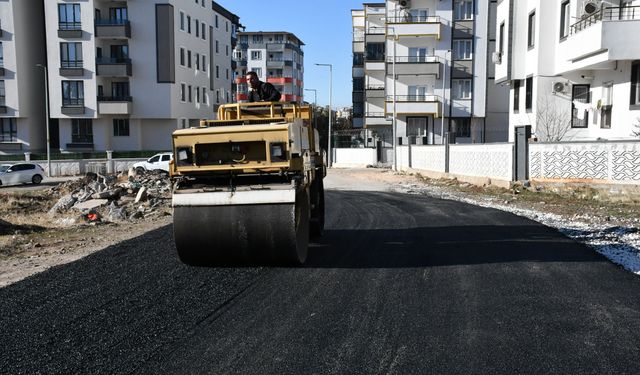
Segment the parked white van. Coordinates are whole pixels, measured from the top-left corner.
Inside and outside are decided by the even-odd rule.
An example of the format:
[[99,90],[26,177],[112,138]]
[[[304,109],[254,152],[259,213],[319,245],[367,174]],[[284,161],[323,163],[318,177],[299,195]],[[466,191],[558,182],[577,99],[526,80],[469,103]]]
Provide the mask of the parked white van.
[[169,172],[169,163],[173,158],[173,153],[169,152],[157,154],[151,157],[147,160],[142,162],[135,163],[133,166],[134,169],[147,171],[154,170],[161,170]]

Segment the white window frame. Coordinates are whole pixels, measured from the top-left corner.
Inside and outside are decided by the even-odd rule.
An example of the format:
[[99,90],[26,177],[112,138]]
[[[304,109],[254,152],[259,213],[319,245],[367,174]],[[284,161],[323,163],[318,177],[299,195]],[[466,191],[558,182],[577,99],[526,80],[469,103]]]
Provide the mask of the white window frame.
[[473,0],[456,0],[454,4],[454,20],[473,20]]
[[459,39],[453,41],[453,60],[471,60],[473,57],[473,39]]
[[262,60],[262,51],[258,51],[255,50],[251,51],[251,60],[258,61],[258,60]]
[[451,92],[452,99],[472,99],[472,79],[453,79],[452,82],[452,94]]

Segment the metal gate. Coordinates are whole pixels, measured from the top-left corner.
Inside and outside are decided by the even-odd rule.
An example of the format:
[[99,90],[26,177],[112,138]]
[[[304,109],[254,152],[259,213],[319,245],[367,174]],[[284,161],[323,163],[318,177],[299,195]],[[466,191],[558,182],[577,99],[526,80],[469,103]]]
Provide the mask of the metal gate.
[[515,168],[514,175],[516,181],[524,181],[529,179],[529,145],[528,141],[531,136],[531,126],[529,125],[523,126],[515,127],[515,137],[514,170]]

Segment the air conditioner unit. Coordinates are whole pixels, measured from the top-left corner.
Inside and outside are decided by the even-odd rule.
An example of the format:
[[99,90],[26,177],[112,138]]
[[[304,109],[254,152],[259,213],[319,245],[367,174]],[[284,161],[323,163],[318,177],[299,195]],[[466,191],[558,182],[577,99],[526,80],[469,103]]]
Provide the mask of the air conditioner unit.
[[570,85],[566,82],[561,82],[557,81],[559,82],[554,82],[552,86],[552,90],[554,94],[565,93],[569,92],[568,91],[568,85]]
[[492,55],[492,62],[495,64],[501,64],[502,54],[501,52],[493,52]]
[[584,2],[582,7],[583,15],[585,16],[589,16],[597,12],[601,9],[602,3],[602,1],[594,0],[589,0]]
[[409,0],[400,0],[399,3],[399,4],[401,7],[405,7],[406,8],[411,6],[411,1]]

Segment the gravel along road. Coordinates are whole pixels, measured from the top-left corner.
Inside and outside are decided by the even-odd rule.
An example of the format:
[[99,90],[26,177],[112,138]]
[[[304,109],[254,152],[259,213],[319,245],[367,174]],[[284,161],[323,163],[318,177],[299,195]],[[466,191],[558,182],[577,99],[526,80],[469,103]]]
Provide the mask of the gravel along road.
[[191,268],[178,262],[169,225],[0,289],[0,373],[13,374],[409,374],[444,373],[511,374],[515,373],[640,374],[640,299],[640,279],[554,229],[510,213],[432,197],[376,191],[367,184],[371,191],[356,191],[345,181],[327,182],[327,231],[320,241],[312,245],[306,266],[298,268],[239,267],[235,268]]

